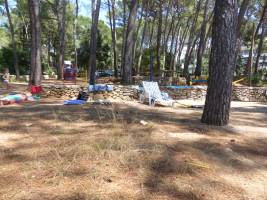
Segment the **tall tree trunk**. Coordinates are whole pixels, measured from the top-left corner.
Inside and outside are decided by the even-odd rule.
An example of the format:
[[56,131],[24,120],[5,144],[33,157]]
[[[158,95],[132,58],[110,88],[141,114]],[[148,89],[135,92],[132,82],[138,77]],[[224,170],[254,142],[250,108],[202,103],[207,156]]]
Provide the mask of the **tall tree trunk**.
[[34,85],[38,85],[41,84],[42,69],[41,64],[42,45],[41,34],[41,27],[40,8],[39,1],[37,0],[28,0],[30,18],[31,30],[31,68],[29,84],[30,86]]
[[161,65],[160,60],[160,50],[161,42],[162,26],[162,11],[163,13],[162,6],[162,0],[159,0],[159,5],[160,3],[159,8],[160,6],[159,17],[158,29],[157,42],[157,70],[160,70]]
[[[263,9],[263,13],[262,13],[260,21],[257,27],[256,31],[254,35],[254,44],[255,42],[256,41],[259,29],[261,26],[261,25],[263,22],[264,21],[267,8],[267,2],[266,0],[266,4],[264,8]],[[252,53],[250,52],[246,68],[245,73],[245,75],[247,75],[249,71],[249,67],[251,62],[252,57]]]
[[250,0],[243,0],[238,16],[237,33],[236,31],[237,37],[238,39],[240,32],[243,22],[244,16],[248,6]]
[[92,40],[92,36],[94,32],[93,28],[92,28],[94,23],[95,15],[95,0],[92,0],[92,7],[91,5],[92,11],[91,10],[92,14],[92,18],[91,31],[90,47],[89,52],[89,59],[87,69],[88,74],[92,75],[91,74],[91,69],[92,53],[92,42],[91,44]]
[[266,27],[265,22],[262,26],[262,33],[259,45],[258,46],[258,53],[256,62],[254,74],[258,74],[259,64],[259,62],[262,50],[264,40],[265,36],[265,29]]
[[98,24],[99,14],[101,2],[101,0],[97,0],[96,10],[95,11],[94,18],[91,30],[91,43],[90,47],[91,61],[89,64],[91,67],[91,71],[90,81],[94,86],[94,80],[95,82],[94,76],[96,68],[96,60],[97,42],[97,32]]
[[47,31],[47,36],[46,45],[47,49],[45,50],[47,50],[46,55],[47,57],[46,58],[48,69],[50,69],[50,36],[49,25]]
[[154,31],[153,32],[156,18],[156,14],[154,18],[155,19],[153,19],[151,31],[150,36],[149,44],[148,48],[150,48],[152,44],[153,35]]
[[221,0],[215,2],[214,15],[212,34],[212,46],[209,67],[209,79],[205,105],[201,121],[204,123],[220,126],[227,125],[229,122],[229,118],[231,98],[232,88],[233,68],[235,52],[236,37],[237,17],[237,13],[238,7],[237,0]]
[[183,74],[184,77],[190,74],[188,74],[188,69],[190,61],[190,59],[191,59],[189,54],[190,54],[191,49],[193,40],[194,40],[195,29],[198,17],[198,16],[200,9],[200,5],[202,0],[199,0],[196,10],[196,12],[193,20],[192,25],[190,32],[190,34],[187,47],[187,51],[185,57],[184,69]]
[[123,68],[125,61],[125,37],[126,27],[125,29],[126,25],[126,1],[123,1],[123,25],[124,23],[123,28],[123,40],[122,51],[122,55],[121,70],[121,78],[123,75]]
[[118,63],[117,48],[117,43],[116,28],[115,13],[115,0],[113,0],[112,6],[113,14],[113,36],[114,40],[113,40],[114,56],[114,75],[117,79],[118,77]]
[[76,37],[77,39],[76,34],[76,29],[78,21],[78,8],[79,10],[78,0],[76,0],[76,18],[74,24],[74,35],[73,33],[74,39],[74,45],[75,59],[75,65],[77,68],[77,54],[76,41]]
[[[178,52],[179,42],[181,31],[181,27],[179,27],[178,33],[177,37],[176,42],[175,52],[173,62],[173,70],[175,71],[178,70],[176,68],[176,64]],[[175,73],[174,76],[176,76],[176,71]]]
[[166,37],[167,31],[168,21],[168,17],[171,5],[172,5],[172,0],[170,0],[168,5],[167,12],[165,20],[165,23],[164,36],[162,48],[163,54],[163,71],[165,67],[165,58],[166,56],[165,53],[166,55],[165,51],[167,43]]
[[58,23],[59,41],[59,46],[60,48],[59,53],[58,70],[58,79],[62,79],[63,77],[63,73],[64,55],[64,46],[65,40],[64,42],[65,34],[65,12],[66,14],[65,5],[65,0],[63,0],[63,2],[62,9],[63,7],[62,18],[61,15],[61,9],[60,0],[56,0],[57,19]]
[[147,0],[146,11],[145,25],[144,25],[142,37],[140,49],[140,52],[138,60],[137,70],[137,74],[139,73],[140,69],[141,62],[142,58],[143,48],[144,40],[146,36],[146,30],[148,18],[149,2],[149,0]]
[[143,15],[143,11],[144,5],[142,7],[141,14],[138,25],[136,33],[136,36],[134,42],[133,56],[132,63],[132,67],[134,64],[136,52],[136,49],[138,37],[138,35],[140,28],[142,20]]
[[197,63],[195,76],[196,76],[200,77],[201,75],[202,59],[202,57],[204,50],[205,39],[207,26],[208,20],[208,16],[210,4],[210,0],[206,0],[206,3],[204,13],[203,23],[201,27],[201,33],[199,45],[197,55]]
[[117,79],[118,77],[118,67],[117,50],[116,42],[117,40],[116,34],[116,30],[115,13],[115,0],[112,1],[112,13],[113,23],[112,25],[111,18],[110,5],[110,1],[108,0],[109,14],[109,16],[111,31],[113,43],[114,59],[114,75]]
[[8,18],[11,32],[12,40],[12,46],[14,58],[14,66],[16,75],[16,79],[20,80],[18,79],[20,79],[20,75],[18,65],[18,59],[16,49],[16,44],[14,32],[13,25],[12,23],[10,14],[7,0],[5,0],[5,5]]
[[124,67],[123,65],[124,71],[122,81],[122,82],[124,85],[128,85],[132,83],[132,60],[133,41],[134,32],[135,22],[137,12],[139,1],[140,0],[132,0],[132,4],[131,6],[130,13],[128,21],[128,25],[127,29],[125,51],[125,60]]
[[171,45],[170,50],[170,60],[168,68],[170,71],[172,68],[172,60],[173,48],[175,36],[176,29],[179,23],[179,21],[176,26],[176,28],[173,24],[172,33]]

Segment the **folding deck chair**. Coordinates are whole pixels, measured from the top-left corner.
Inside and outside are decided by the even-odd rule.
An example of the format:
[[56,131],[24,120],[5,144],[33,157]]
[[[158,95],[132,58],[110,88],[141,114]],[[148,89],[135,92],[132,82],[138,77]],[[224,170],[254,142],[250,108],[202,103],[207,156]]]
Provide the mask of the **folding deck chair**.
[[149,106],[154,107],[156,103],[169,104],[167,105],[173,107],[175,102],[176,101],[167,96],[169,95],[166,93],[161,93],[159,86],[157,82],[147,82],[143,81],[142,83],[144,88],[144,90],[142,94],[140,94],[140,103],[142,103],[143,104],[147,98],[149,101]]

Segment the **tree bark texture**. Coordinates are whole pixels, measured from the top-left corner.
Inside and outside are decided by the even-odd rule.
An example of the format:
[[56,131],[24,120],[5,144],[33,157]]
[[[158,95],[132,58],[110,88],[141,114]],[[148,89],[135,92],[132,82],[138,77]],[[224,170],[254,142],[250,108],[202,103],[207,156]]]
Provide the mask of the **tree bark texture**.
[[42,46],[41,29],[40,7],[38,0],[28,0],[30,18],[31,32],[31,64],[30,77],[29,84],[30,86],[35,85],[40,85],[41,83],[42,70],[41,63]]
[[157,70],[160,70],[161,65],[160,60],[160,50],[161,42],[162,26],[162,11],[163,13],[162,6],[162,0],[159,0],[159,5],[160,3],[159,8],[160,6],[159,15],[158,29],[157,38]]
[[125,55],[125,62],[123,67],[124,69],[122,80],[123,85],[128,85],[132,83],[132,59],[133,43],[134,31],[135,25],[135,21],[138,7],[139,1],[140,0],[132,0],[132,4],[131,6],[130,13],[128,21],[127,32],[126,36]]
[[140,52],[138,60],[137,71],[138,74],[140,70],[140,68],[142,57],[143,50],[144,40],[146,36],[146,30],[148,19],[149,2],[149,0],[147,0],[146,11],[145,26],[144,24],[143,30],[141,44],[140,48]]
[[256,61],[254,74],[258,74],[259,64],[261,54],[264,40],[265,36],[265,30],[266,26],[265,23],[263,23],[262,28],[262,32],[260,42],[258,46],[258,52]]
[[210,0],[206,0],[205,8],[204,13],[203,23],[201,27],[201,33],[199,45],[197,55],[197,60],[196,71],[195,76],[196,76],[200,77],[201,75],[202,60],[202,56],[204,51],[205,39],[207,26],[208,20],[208,16],[210,4]]
[[191,49],[192,45],[192,43],[194,39],[195,30],[198,17],[198,16],[200,9],[201,0],[199,0],[196,10],[196,12],[193,20],[192,25],[190,32],[190,34],[187,47],[187,51],[186,51],[184,67],[183,76],[186,77],[188,73],[188,69],[190,61],[191,58],[189,54],[190,54]]
[[61,9],[60,0],[56,0],[57,19],[58,24],[59,40],[59,46],[60,48],[59,53],[58,70],[58,79],[62,79],[63,77],[63,70],[64,58],[64,54],[65,30],[65,16],[66,12],[65,5],[65,0],[63,0],[62,9],[63,9],[62,16],[61,15]]
[[75,59],[75,65],[77,68],[77,54],[76,41],[76,37],[77,39],[76,34],[76,29],[78,21],[78,8],[79,10],[78,0],[76,0],[76,18],[74,24],[74,35],[73,33],[74,37],[74,45]]
[[168,5],[167,12],[165,20],[164,36],[162,48],[163,54],[163,65],[162,67],[164,70],[165,66],[165,61],[166,57],[165,53],[166,55],[165,51],[167,44],[168,40],[166,38],[167,31],[168,21],[168,17],[170,9],[172,4],[172,0],[170,0]]
[[236,37],[237,17],[237,13],[238,7],[237,0],[221,0],[215,2],[214,15],[212,34],[212,46],[209,67],[209,79],[207,92],[205,105],[201,121],[204,123],[220,126],[227,125],[229,122],[229,118],[231,99],[232,88],[233,68],[235,52]]
[[7,0],[5,0],[5,5],[8,18],[11,32],[12,40],[12,47],[14,58],[14,66],[16,75],[16,79],[20,80],[20,75],[18,65],[18,58],[16,50],[16,44],[14,32],[13,26],[9,10],[9,8]]
[[95,82],[94,76],[96,68],[96,60],[97,42],[97,35],[98,21],[100,8],[101,2],[101,0],[97,0],[97,4],[96,6],[94,18],[91,30],[90,54],[91,58],[91,62],[88,64],[91,66],[91,70],[90,75],[91,73],[90,80],[91,84],[95,85],[94,84],[94,80]]

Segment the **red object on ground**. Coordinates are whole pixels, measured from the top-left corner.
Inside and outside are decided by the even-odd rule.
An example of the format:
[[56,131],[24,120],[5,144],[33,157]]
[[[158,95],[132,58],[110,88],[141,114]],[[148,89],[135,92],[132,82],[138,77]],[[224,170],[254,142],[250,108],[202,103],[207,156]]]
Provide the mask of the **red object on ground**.
[[42,89],[41,85],[34,85],[32,86],[31,87],[31,93],[36,93],[42,91]]

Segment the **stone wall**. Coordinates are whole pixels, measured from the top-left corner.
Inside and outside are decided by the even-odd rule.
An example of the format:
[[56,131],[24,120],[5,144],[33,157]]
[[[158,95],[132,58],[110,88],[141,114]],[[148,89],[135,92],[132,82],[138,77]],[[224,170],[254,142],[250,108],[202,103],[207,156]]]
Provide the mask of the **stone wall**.
[[[118,86],[114,85],[114,91],[93,92],[89,92],[88,91],[88,85],[56,85],[52,86],[47,84],[47,86],[43,86],[43,90],[41,94],[41,98],[53,98],[72,99],[76,99],[80,91],[88,92],[88,93],[90,98],[94,98],[94,94],[102,94],[104,99],[121,99],[129,101],[134,100],[139,100],[139,94],[143,92],[133,88],[130,86]],[[205,100],[207,90],[207,86],[199,86],[180,88],[167,88],[163,86],[160,86],[161,92],[168,93],[170,97],[176,100]],[[266,88],[258,88],[238,87],[234,87],[232,93],[232,101],[263,101],[264,99],[263,95],[262,95]]]
[[[156,77],[152,79],[154,80],[152,81],[154,81],[158,80],[159,86],[176,86],[177,84],[177,80],[171,77]],[[150,81],[150,77],[148,76],[137,76],[133,77],[133,84],[137,85],[141,85],[142,83],[142,81]],[[180,78],[176,78],[179,79],[181,81],[180,84],[180,85],[184,85],[186,83],[186,79],[183,77],[178,77]]]

